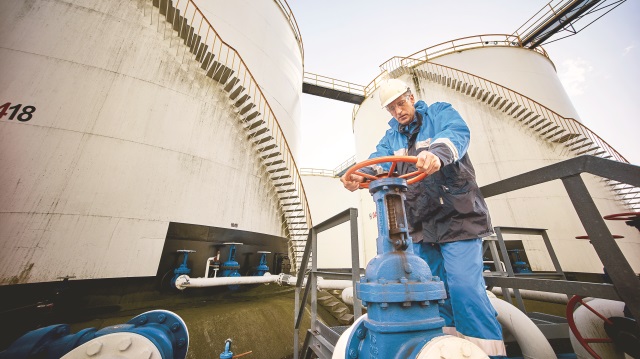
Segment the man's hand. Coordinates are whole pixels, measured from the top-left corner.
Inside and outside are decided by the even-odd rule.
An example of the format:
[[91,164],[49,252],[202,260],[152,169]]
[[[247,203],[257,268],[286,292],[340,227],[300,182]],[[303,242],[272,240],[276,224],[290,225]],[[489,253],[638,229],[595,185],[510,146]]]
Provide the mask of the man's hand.
[[440,170],[441,166],[441,161],[439,157],[428,151],[424,151],[419,153],[416,157],[417,157],[417,161],[416,166],[418,171],[427,173],[428,176]]
[[359,188],[359,183],[365,182],[364,181],[364,177],[358,175],[352,174],[351,173],[350,178],[347,178],[345,173],[340,179],[346,189],[353,192]]

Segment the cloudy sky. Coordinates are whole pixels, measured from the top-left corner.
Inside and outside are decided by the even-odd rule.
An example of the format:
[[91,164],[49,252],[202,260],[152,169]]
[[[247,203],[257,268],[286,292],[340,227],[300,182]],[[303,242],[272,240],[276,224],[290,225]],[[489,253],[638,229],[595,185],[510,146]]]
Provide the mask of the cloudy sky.
[[[390,57],[407,55],[435,44],[467,36],[494,33],[512,33],[546,4],[548,0],[515,1],[511,0],[483,0],[435,1],[415,0],[398,2],[369,0],[289,0],[303,37],[305,52],[305,71],[364,85],[368,84],[379,72],[378,66]],[[640,66],[640,1],[631,0],[624,3],[576,35],[544,46],[556,66],[559,76],[584,123],[609,143],[632,163],[640,164]],[[351,124],[352,105],[304,94],[302,101],[303,120],[302,139],[305,143],[299,162],[299,167],[334,168],[353,154]]]

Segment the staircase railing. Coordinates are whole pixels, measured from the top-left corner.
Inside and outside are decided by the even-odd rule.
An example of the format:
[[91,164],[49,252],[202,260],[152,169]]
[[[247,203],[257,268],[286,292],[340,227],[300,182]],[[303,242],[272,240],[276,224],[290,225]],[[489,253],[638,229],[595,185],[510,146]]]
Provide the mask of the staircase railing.
[[[520,47],[521,40],[518,36],[506,34],[485,34],[480,35],[465,37],[448,41],[435,45],[431,46],[402,58],[408,62],[402,66],[413,66],[421,62],[430,61],[436,58],[452,53],[476,48],[489,47]],[[389,62],[396,62],[399,57],[393,57],[380,65],[381,69],[389,68]],[[549,59],[547,52],[541,47],[537,47],[531,50],[537,52]]]
[[280,7],[288,21],[294,33],[295,38],[297,39],[302,58],[304,61],[304,51],[302,37],[301,33],[296,20],[293,13],[286,0],[274,0]]
[[[312,226],[311,216],[299,170],[283,131],[260,86],[237,50],[223,40],[193,0],[151,0],[152,8],[158,8],[158,29],[161,23],[168,24],[183,46],[178,46],[177,55],[182,51],[182,63],[189,52],[188,64],[194,61],[205,71],[206,75],[217,82],[221,91],[225,90],[230,99],[230,105],[247,135],[247,144],[253,144],[265,175],[269,176],[283,216],[283,228],[290,238],[290,249],[292,253],[292,267],[297,270],[297,257],[301,257],[308,231]],[[170,37],[170,46],[175,38]],[[160,15],[164,16],[164,21],[160,21]],[[282,1],[276,1],[282,8]],[[153,10],[150,18],[153,23]],[[301,43],[299,33],[296,36]],[[163,26],[162,33],[166,34]]]
[[328,88],[352,94],[360,95],[364,95],[364,86],[332,78],[308,72],[304,72],[303,79],[304,82],[316,85],[322,87]]
[[[572,118],[564,117],[536,101],[518,92],[479,76],[447,66],[412,58],[402,57],[393,57],[382,65],[382,73],[394,78],[406,74],[419,77],[436,82],[472,97],[476,98],[501,111],[510,115],[522,125],[527,127],[543,140],[563,145],[574,156],[589,155],[615,160],[624,163],[629,163],[624,157],[603,139],[582,123]],[[637,188],[613,181],[608,181],[608,185],[619,200],[632,210],[640,210],[640,196]],[[366,91],[376,90],[373,86]]]

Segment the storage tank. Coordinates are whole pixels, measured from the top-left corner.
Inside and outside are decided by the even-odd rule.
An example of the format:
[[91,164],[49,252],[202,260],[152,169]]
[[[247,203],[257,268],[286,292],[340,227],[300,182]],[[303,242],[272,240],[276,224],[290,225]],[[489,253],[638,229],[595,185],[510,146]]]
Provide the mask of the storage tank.
[[2,285],[54,281],[64,276],[86,279],[156,276],[170,222],[208,227],[264,241],[266,247],[273,238],[284,238],[286,250],[294,251],[295,239],[304,238],[311,223],[304,192],[294,158],[299,123],[303,52],[300,34],[285,1],[225,2],[156,0],[112,2],[39,1],[5,1],[0,4],[0,96],[7,104],[0,121],[0,246],[0,281]]
[[[367,97],[354,116],[354,132],[356,140],[356,157],[359,162],[368,157],[388,127],[387,123],[391,117],[380,105],[376,89],[382,79],[389,77],[399,78],[409,84],[417,99],[422,99],[429,104],[436,102],[449,102],[464,118],[471,130],[470,156],[475,168],[479,185],[483,186],[503,179],[584,154],[625,161],[614,149],[581,124],[574,109],[557,76],[554,65],[543,49],[530,50],[518,47],[505,35],[488,41],[487,36],[469,37],[434,46],[407,57],[392,58],[381,66],[383,73],[368,86]],[[563,270],[571,272],[602,273],[602,265],[589,241],[574,238],[586,234],[561,181],[554,181],[487,199],[493,225],[502,226],[546,229]],[[630,211],[626,203],[616,198],[605,180],[584,174],[583,178],[600,212],[604,215]],[[638,231],[622,223],[607,221],[611,232],[626,237],[616,241],[636,273],[640,272],[640,245]],[[533,270],[555,271],[542,239],[525,236],[511,236],[505,239],[521,239]],[[374,219],[367,221],[365,216],[364,235],[366,241],[375,241],[376,223]],[[362,191],[361,212],[368,213],[376,211],[368,193]],[[375,252],[367,252],[365,261],[375,256]]]

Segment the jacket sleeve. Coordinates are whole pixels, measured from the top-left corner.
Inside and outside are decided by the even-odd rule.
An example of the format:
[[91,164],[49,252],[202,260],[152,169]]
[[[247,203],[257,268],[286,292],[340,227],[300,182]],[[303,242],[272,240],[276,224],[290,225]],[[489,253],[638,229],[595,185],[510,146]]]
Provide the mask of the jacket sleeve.
[[445,166],[458,160],[464,156],[468,150],[470,139],[470,131],[466,123],[455,109],[449,103],[435,103],[428,110],[435,110],[431,114],[435,125],[438,130],[434,136],[430,146],[429,151],[439,157]]
[[[390,156],[394,155],[389,142],[389,130],[385,134],[376,147],[376,151],[371,154],[367,159],[371,159],[386,156]],[[390,163],[380,163],[382,164],[373,165],[366,167],[361,170],[366,173],[372,175],[376,175],[388,171],[390,168]]]

